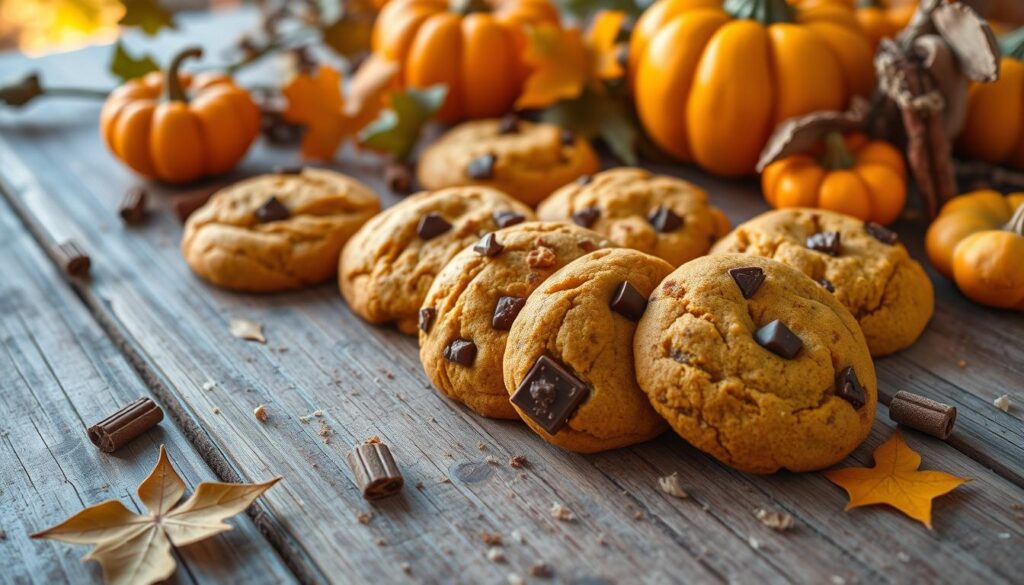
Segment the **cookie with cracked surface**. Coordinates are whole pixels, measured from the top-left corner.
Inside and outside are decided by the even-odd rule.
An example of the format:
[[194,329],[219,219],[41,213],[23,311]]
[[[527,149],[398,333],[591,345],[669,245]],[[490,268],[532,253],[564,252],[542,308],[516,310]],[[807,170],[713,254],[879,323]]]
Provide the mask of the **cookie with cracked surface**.
[[[421,310],[424,317],[420,323],[420,358],[427,375],[439,391],[484,416],[511,419],[520,418],[511,404],[503,382],[502,365],[508,333],[530,294],[552,274],[572,260],[611,244],[598,234],[580,227],[550,222],[527,222],[493,232],[458,254],[436,277]],[[459,340],[472,343],[476,353],[473,362],[467,365],[452,359],[450,346]]]
[[329,280],[336,272],[339,255],[346,241],[368,220],[380,210],[380,201],[373,191],[351,177],[324,169],[306,168],[297,172],[262,175],[235,183],[216,192],[206,204],[191,215],[185,225],[181,248],[184,258],[194,272],[216,285],[233,290],[255,292],[272,292],[299,288]]
[[676,266],[707,253],[715,241],[725,235],[730,229],[729,221],[721,211],[709,204],[707,193],[695,185],[675,177],[655,175],[643,169],[626,167],[608,170],[564,186],[540,203],[536,212],[541,220],[573,222],[591,229],[607,237],[615,244],[655,255]]
[[701,257],[675,270],[657,287],[639,324],[634,341],[637,379],[653,406],[685,440],[734,468],[753,473],[772,473],[780,469],[805,471],[823,468],[841,460],[866,438],[874,420],[877,397],[876,372],[864,337],[852,314],[829,292],[796,269],[766,258],[734,254]]
[[416,334],[419,310],[435,277],[456,254],[479,240],[482,235],[514,222],[534,219],[531,209],[502,192],[486,187],[458,187],[413,195],[372,218],[350,240],[342,251],[339,268],[339,286],[342,295],[355,313],[370,322],[380,324],[394,322],[402,332],[412,335]]
[[594,452],[626,446],[654,438],[666,428],[665,422],[652,408],[636,381],[632,351],[633,335],[649,294],[673,267],[659,258],[633,250],[619,248],[599,250],[575,260],[551,276],[531,295],[511,329],[507,342],[509,349],[504,356],[504,382],[513,404],[526,423],[546,441],[573,451]]
[[600,167],[599,159],[587,140],[562,129],[556,125],[519,120],[489,119],[465,122],[448,131],[423,152],[417,170],[419,182],[426,188],[435,189],[459,185],[484,185],[499,189],[533,206],[557,189],[581,176],[597,172]]
[[817,209],[781,209],[760,215],[739,226],[712,248],[712,254],[741,253],[771,258],[796,268],[834,293],[836,297],[858,320],[874,357],[890,354],[912,345],[924,330],[934,311],[934,290],[930,280],[922,267],[895,238],[895,233],[843,214]]

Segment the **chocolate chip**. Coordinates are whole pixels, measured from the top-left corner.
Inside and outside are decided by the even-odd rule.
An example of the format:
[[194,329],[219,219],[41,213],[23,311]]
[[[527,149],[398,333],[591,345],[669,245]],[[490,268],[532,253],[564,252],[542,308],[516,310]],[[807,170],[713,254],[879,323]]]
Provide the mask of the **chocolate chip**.
[[648,300],[627,281],[623,281],[616,289],[612,297],[610,305],[611,309],[616,312],[635,322],[641,318],[648,304]]
[[525,220],[525,216],[517,212],[509,210],[501,210],[499,211],[495,211],[492,215],[493,220],[500,229],[521,223]]
[[288,219],[291,216],[290,212],[275,196],[271,196],[255,212],[256,219],[261,223],[266,223]]
[[502,117],[499,123],[499,134],[503,135],[517,133],[519,132],[519,117],[513,113],[508,113]]
[[835,288],[832,282],[827,279],[823,278],[817,281],[824,289],[831,293],[835,293]]
[[466,171],[469,178],[476,180],[487,180],[493,178],[494,172],[494,168],[497,158],[494,154],[488,153],[474,158],[469,164]]
[[570,130],[565,129],[561,131],[560,138],[561,145],[568,146],[574,145],[576,141],[576,137],[575,133]]
[[435,308],[431,307],[420,308],[418,325],[420,330],[426,333],[430,330],[436,318],[437,312]]
[[762,269],[758,267],[745,267],[743,268],[733,268],[728,271],[730,275],[736,283],[745,299],[751,299],[764,282],[766,277]]
[[836,395],[850,403],[855,408],[859,408],[865,404],[866,399],[864,390],[852,366],[842,369],[836,376],[834,389]]
[[813,250],[825,253],[831,256],[838,256],[841,252],[841,237],[839,232],[831,231],[823,231],[815,234],[807,238],[805,244],[807,248]]
[[585,174],[577,178],[576,183],[581,186],[585,186],[591,183],[593,179],[593,175]]
[[429,240],[447,232],[452,228],[452,225],[437,212],[430,212],[421,217],[417,229],[417,233],[420,238],[424,240]]
[[877,240],[888,245],[893,245],[899,241],[899,237],[897,233],[875,222],[869,222],[865,224],[865,231]]
[[801,339],[797,336],[785,325],[780,320],[775,320],[759,329],[754,335],[755,339],[761,346],[786,359],[792,359],[799,353],[803,345]]
[[685,222],[684,219],[665,206],[659,206],[650,213],[648,217],[649,222],[659,233],[666,233],[674,231],[683,226]]
[[297,175],[302,173],[304,169],[304,166],[294,165],[287,166],[277,166],[273,168],[273,174],[290,175]]
[[486,257],[493,257],[501,253],[504,248],[504,246],[498,242],[495,234],[492,232],[483,236],[473,248],[474,252]]
[[594,224],[600,216],[601,213],[599,208],[594,206],[587,207],[573,213],[572,216],[573,221],[578,225],[588,228]]
[[447,345],[443,351],[443,357],[450,362],[466,367],[472,366],[475,360],[477,353],[477,348],[473,342],[467,339],[458,338],[454,340]]
[[517,388],[510,401],[522,410],[524,414],[550,435],[557,434],[565,425],[579,406],[589,396],[589,391],[585,384],[575,377],[562,366],[547,356],[541,356],[527,374]]
[[492,327],[496,330],[506,331],[510,329],[514,321],[525,304],[527,300],[523,297],[509,296],[503,296],[498,299],[492,318]]

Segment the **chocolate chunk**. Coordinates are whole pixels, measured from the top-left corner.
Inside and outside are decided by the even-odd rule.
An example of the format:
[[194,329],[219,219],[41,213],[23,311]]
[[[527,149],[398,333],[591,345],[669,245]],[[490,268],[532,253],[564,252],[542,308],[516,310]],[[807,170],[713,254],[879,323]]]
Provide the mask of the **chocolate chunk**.
[[404,484],[404,479],[394,460],[389,448],[384,444],[377,441],[365,443],[354,448],[347,453],[346,458],[357,485],[366,500],[376,500],[394,495],[400,491]]
[[429,240],[434,238],[449,231],[453,226],[437,212],[430,212],[421,217],[417,229],[417,235],[424,240]]
[[649,222],[659,233],[666,233],[674,231],[683,226],[685,222],[684,219],[665,206],[659,206],[650,213],[648,217]]
[[475,360],[477,353],[477,348],[471,340],[459,338],[454,340],[447,345],[443,352],[443,357],[450,362],[466,367],[472,366]]
[[832,282],[825,278],[822,278],[817,281],[824,289],[831,293],[835,293],[835,288]]
[[297,175],[302,174],[305,167],[298,165],[289,165],[285,166],[277,166],[273,168],[273,174],[290,175]]
[[585,174],[577,178],[576,183],[580,186],[585,186],[591,183],[593,179],[593,175]]
[[866,398],[864,390],[855,372],[854,368],[851,366],[843,369],[836,375],[834,389],[836,395],[850,403],[855,409],[859,408],[865,404]]
[[576,143],[576,136],[574,132],[567,129],[563,129],[560,134],[560,141],[563,146],[570,146]]
[[493,220],[500,229],[521,223],[525,220],[525,216],[517,212],[509,210],[501,210],[499,211],[495,211],[492,215]]
[[147,193],[142,187],[134,187],[125,192],[119,205],[118,212],[125,224],[132,225],[137,225],[142,223],[145,219],[147,211],[146,207],[147,201]]
[[943,440],[947,439],[953,431],[957,415],[956,407],[938,402],[919,395],[903,391],[898,391],[891,400],[889,407],[889,416],[893,421]]
[[87,434],[92,443],[96,445],[103,452],[112,453],[128,443],[156,425],[163,419],[163,410],[147,397],[141,397],[87,429]]
[[506,331],[510,329],[514,321],[526,303],[525,297],[509,296],[502,296],[497,301],[492,318],[492,327],[496,330]]
[[421,331],[428,333],[436,318],[437,312],[435,308],[431,307],[425,307],[420,309],[419,314],[418,326]]
[[839,232],[831,231],[823,231],[815,234],[807,238],[805,244],[807,248],[813,250],[825,253],[831,256],[838,256],[841,252],[841,237]]
[[473,248],[474,252],[486,257],[493,257],[501,253],[504,248],[504,246],[498,242],[495,233],[491,232],[483,236]]
[[754,335],[755,339],[761,346],[786,359],[792,359],[799,353],[802,348],[802,340],[797,336],[785,325],[780,320],[775,320],[759,329]]
[[53,247],[52,250],[56,261],[61,267],[65,274],[72,277],[81,277],[87,275],[91,267],[91,259],[78,244],[73,240],[68,240]]
[[275,196],[270,196],[255,212],[256,219],[261,223],[266,223],[284,220],[289,218],[291,214],[288,208],[281,203]]
[[541,356],[520,383],[510,400],[515,405],[527,416],[549,434],[554,435],[562,429],[582,402],[589,396],[589,390],[585,384],[570,373],[562,366],[547,356]]
[[599,208],[595,206],[587,207],[573,213],[572,216],[573,221],[578,225],[588,228],[594,224],[600,216],[601,213]]
[[736,283],[745,299],[751,299],[764,282],[766,277],[764,271],[758,267],[745,267],[743,268],[734,268],[729,270],[729,273]]
[[627,281],[624,281],[618,286],[613,294],[610,306],[612,310],[635,322],[641,318],[648,304],[648,300]]
[[869,222],[865,224],[865,231],[877,240],[888,245],[893,245],[899,241],[899,237],[897,233],[875,222]]
[[508,113],[501,118],[499,124],[499,134],[503,135],[517,133],[519,132],[519,117],[514,113]]
[[411,193],[413,189],[413,172],[409,165],[401,162],[391,162],[385,167],[384,174],[384,180],[389,189],[392,193],[404,195]]
[[487,180],[493,178],[494,172],[494,168],[497,158],[494,154],[488,153],[474,158],[469,164],[466,171],[469,178],[475,180]]

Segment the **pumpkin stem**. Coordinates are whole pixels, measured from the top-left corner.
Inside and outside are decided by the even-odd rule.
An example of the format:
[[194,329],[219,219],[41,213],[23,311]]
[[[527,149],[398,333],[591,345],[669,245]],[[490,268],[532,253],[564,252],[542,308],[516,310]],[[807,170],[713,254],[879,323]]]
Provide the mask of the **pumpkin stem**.
[[184,49],[173,58],[165,73],[165,90],[164,99],[167,101],[176,101],[187,102],[188,98],[179,78],[179,70],[184,61],[188,59],[201,57],[203,52],[201,47],[193,46]]
[[1013,232],[1024,237],[1024,203],[1021,203],[1016,210],[1011,219],[1006,225],[1004,229],[1008,231]]
[[854,166],[855,162],[855,158],[847,146],[842,133],[835,131],[831,131],[824,137],[825,147],[825,153],[820,162],[823,167],[829,170],[845,170]]
[[1014,59],[1024,61],[1024,26],[1011,33],[1004,35],[999,38],[999,44],[1004,56],[1010,57]]
[[794,8],[785,0],[725,0],[722,8],[736,19],[744,19],[755,20],[766,26],[778,23],[789,23],[794,21]]

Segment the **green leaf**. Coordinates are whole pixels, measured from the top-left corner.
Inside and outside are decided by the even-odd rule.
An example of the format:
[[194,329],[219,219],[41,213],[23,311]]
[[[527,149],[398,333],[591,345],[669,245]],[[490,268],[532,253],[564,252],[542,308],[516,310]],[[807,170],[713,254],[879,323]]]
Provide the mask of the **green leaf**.
[[125,12],[118,24],[125,26],[137,26],[147,35],[152,36],[164,28],[176,28],[171,13],[162,7],[157,0],[121,0],[125,8]]
[[446,85],[435,85],[422,90],[410,88],[391,96],[391,108],[385,110],[360,133],[360,142],[368,147],[389,153],[397,160],[405,160],[413,150],[426,123],[433,118],[444,102],[448,89]]
[[122,42],[118,41],[114,48],[114,52],[109,67],[110,72],[123,81],[125,81],[139,77],[153,71],[158,71],[160,68],[151,55],[145,54],[139,57],[136,57],[127,52]]
[[1024,26],[1012,32],[1004,35],[999,38],[999,45],[1004,55],[1019,60],[1024,60]]
[[618,10],[635,17],[640,15],[649,5],[653,4],[654,0],[557,0],[556,4],[560,7],[562,11],[582,20],[601,10]]
[[638,163],[637,146],[640,135],[636,121],[621,90],[617,91],[599,92],[588,89],[579,98],[559,102],[541,112],[541,119],[568,129],[589,139],[600,138],[620,161],[628,165],[634,165]]

